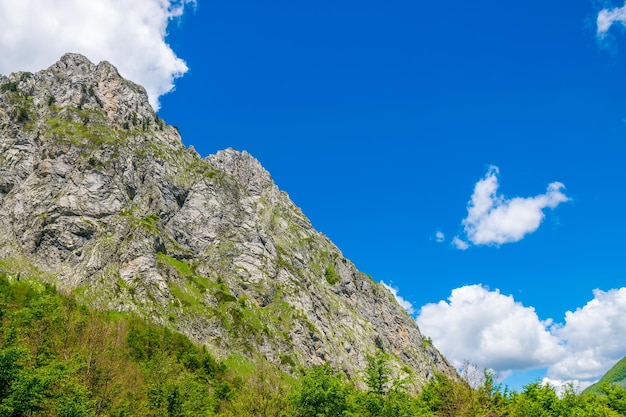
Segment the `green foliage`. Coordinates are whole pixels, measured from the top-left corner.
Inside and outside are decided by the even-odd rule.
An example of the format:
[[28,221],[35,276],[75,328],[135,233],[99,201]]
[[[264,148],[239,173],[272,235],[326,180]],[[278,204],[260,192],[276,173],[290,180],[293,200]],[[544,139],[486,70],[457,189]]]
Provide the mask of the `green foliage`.
[[530,417],[540,417],[557,416],[559,400],[554,389],[550,386],[537,382],[525,386],[521,394],[513,397],[511,416],[521,417],[525,416]]
[[599,393],[601,385],[605,383],[616,383],[621,386],[626,388],[626,356],[619,361],[596,383],[588,387],[584,392],[594,392]]
[[[0,85],[0,92],[7,93],[6,98],[8,102],[11,105],[10,116],[20,124],[21,124],[27,129],[31,129],[34,125],[32,118],[32,102],[33,98],[25,92],[19,89],[19,81],[13,81]],[[20,81],[24,81],[28,77],[23,74]]]
[[68,142],[76,146],[85,146],[88,148],[105,144],[111,144],[115,145],[120,144],[126,133],[113,129],[108,122],[106,117],[102,111],[93,110],[70,107],[65,107],[61,109],[53,106],[54,100],[49,100],[47,104],[55,111],[54,116],[44,121],[48,128],[46,134],[47,138],[53,136],[59,140]]
[[609,370],[602,379],[604,383],[604,381],[611,383],[613,382],[620,383],[626,380],[626,357],[624,357]]
[[344,416],[348,408],[348,388],[344,380],[341,375],[334,371],[328,363],[323,364],[325,365],[315,366],[308,370],[304,377],[300,380],[298,385],[292,394],[291,399],[295,417],[337,417]]
[[355,390],[352,398],[356,398],[356,403],[354,415],[366,417],[434,417],[435,415],[425,407],[425,405],[418,398],[414,397],[403,391],[399,390],[392,390],[384,397],[374,395],[370,392],[364,393]]
[[[145,416],[312,417],[458,417],[613,417],[626,416],[626,389],[614,384],[601,384],[599,394],[591,393],[577,394],[571,386],[559,397],[553,387],[537,383],[529,384],[519,393],[502,390],[490,373],[481,373],[477,367],[464,367],[461,382],[438,374],[426,384],[419,396],[406,393],[401,379],[394,378],[387,355],[380,351],[370,357],[362,375],[368,389],[362,390],[327,363],[307,370],[298,378],[288,376],[260,357],[255,360],[233,355],[223,362],[181,334],[166,328],[150,324],[135,316],[94,311],[80,305],[72,298],[58,294],[54,288],[25,277],[18,280],[0,272],[0,416],[114,417]],[[219,306],[240,322],[232,327],[251,331],[260,326],[253,318],[256,314],[266,314],[267,323],[272,325],[270,317],[281,311],[290,316],[296,313],[276,302],[256,310],[245,299],[235,302],[222,300]],[[162,255],[160,260],[169,264],[182,275],[195,276],[192,266]],[[296,362],[288,355],[280,354],[282,363]],[[228,294],[225,284],[214,283],[215,287]]]
[[426,349],[430,347],[433,346],[432,338],[428,336],[422,336],[422,346],[425,350]]
[[[248,416],[263,417],[290,416],[289,410],[290,406],[288,398],[288,393],[291,387],[290,381],[285,379],[284,375],[274,367],[264,361],[258,361],[253,364],[254,368],[254,372],[246,376],[237,388],[239,394],[232,398],[229,409],[223,411],[230,411],[232,416]],[[231,414],[223,413],[230,416]]]
[[185,277],[191,277],[194,273],[193,269],[191,266],[184,262],[171,257],[163,253],[159,252],[157,255],[158,260],[166,262],[170,265],[174,267],[181,275]]
[[0,416],[128,416],[135,415],[156,416],[213,415],[217,399],[227,405],[235,393],[227,379],[231,377],[223,363],[217,360],[204,348],[196,346],[186,337],[169,329],[149,324],[136,317],[94,312],[79,305],[71,298],[57,294],[53,287],[39,284],[30,280],[12,281],[0,273],[0,305],[2,313],[0,335]]
[[495,385],[489,373],[485,373],[483,384],[474,390],[465,382],[456,382],[439,374],[425,386],[419,397],[430,411],[437,416],[451,416],[492,417],[500,416],[523,417],[611,417],[626,416],[626,389],[614,384],[602,385],[603,395],[591,393],[577,394],[572,386],[567,387],[559,397],[553,387],[537,382],[528,385],[519,393],[506,390],[502,391],[500,386]]
[[367,365],[364,372],[365,375],[364,380],[370,391],[375,394],[381,396],[386,395],[388,390],[388,385],[391,379],[391,370],[388,357],[385,353],[379,350],[374,356],[367,356]]
[[158,230],[156,226],[157,222],[160,220],[159,216],[155,214],[150,215],[140,219],[140,223],[143,225],[146,230],[153,233],[154,234],[158,234]]
[[367,416],[393,417],[426,416],[432,415],[426,408],[422,402],[412,397],[404,390],[405,380],[392,378],[392,370],[389,364],[389,356],[380,350],[374,356],[367,356],[368,363],[364,371],[364,380],[368,388],[366,392],[353,391],[352,396],[355,400],[356,408],[358,415]]
[[462,385],[442,375],[436,375],[424,387],[421,393],[421,400],[425,403],[427,408],[437,416],[450,416],[461,415],[463,401],[460,397],[460,389]]
[[324,275],[327,282],[331,285],[333,285],[340,281],[341,278],[340,275],[335,272],[333,265],[328,265],[325,270]]
[[19,83],[16,81],[12,82],[8,82],[4,84],[0,85],[0,92],[16,92]]
[[13,118],[15,118],[18,123],[22,123],[22,124],[30,120],[30,116],[28,107],[24,106],[21,106],[16,109],[13,114]]
[[600,391],[605,397],[606,403],[609,408],[621,414],[622,415],[626,416],[626,389],[616,384],[604,383],[600,386]]
[[225,364],[214,359],[208,352],[204,346],[201,364],[202,369],[204,373],[209,379],[213,380],[222,378],[225,373],[227,368]]
[[584,393],[579,396],[570,384],[565,390],[560,399],[558,406],[558,416],[571,417],[616,417],[624,415],[614,411],[607,404],[605,397],[601,397],[595,394]]

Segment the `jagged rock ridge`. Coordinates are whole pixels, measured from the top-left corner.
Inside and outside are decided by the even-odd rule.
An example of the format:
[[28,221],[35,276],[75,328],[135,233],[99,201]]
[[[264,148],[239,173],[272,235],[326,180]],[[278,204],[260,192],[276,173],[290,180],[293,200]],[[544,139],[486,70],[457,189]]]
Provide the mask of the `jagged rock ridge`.
[[95,65],[80,55],[68,54],[50,68],[34,74],[21,72],[0,78],[0,268],[14,273],[35,274],[75,293],[80,298],[99,307],[133,312],[178,330],[224,355],[234,352],[251,355],[257,351],[285,370],[329,361],[352,377],[365,366],[367,355],[380,348],[391,354],[398,368],[412,371],[416,388],[435,373],[456,374],[443,356],[421,335],[415,322],[396,302],[390,292],[357,270],[325,236],[315,230],[300,210],[276,187],[267,171],[250,154],[229,149],[204,158],[182,144],[178,131],[155,116],[143,88],[120,77],[115,68],[106,62]]

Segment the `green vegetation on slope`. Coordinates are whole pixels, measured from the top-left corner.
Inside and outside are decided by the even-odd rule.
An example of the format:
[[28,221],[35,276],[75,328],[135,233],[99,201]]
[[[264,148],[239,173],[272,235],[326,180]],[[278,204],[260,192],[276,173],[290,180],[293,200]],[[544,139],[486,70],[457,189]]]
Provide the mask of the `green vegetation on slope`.
[[600,387],[604,384],[610,384],[614,383],[626,389],[626,356],[619,361],[596,383],[592,385],[585,390],[587,392],[600,392]]
[[[234,355],[222,362],[213,357],[205,348],[194,345],[187,337],[162,327],[149,324],[135,316],[91,310],[77,303],[72,297],[60,294],[51,286],[31,279],[19,279],[0,272],[0,417],[35,416],[81,417],[86,416],[280,416],[284,417],[333,416],[351,417],[468,416],[603,416],[607,417],[626,416],[626,389],[608,383],[601,386],[601,395],[591,393],[578,395],[571,388],[559,399],[553,388],[536,383],[528,385],[519,393],[502,390],[487,373],[476,389],[439,375],[432,379],[418,396],[412,396],[404,390],[405,381],[394,377],[386,354],[379,352],[368,358],[368,363],[362,374],[351,380],[328,364],[312,367],[294,379],[263,360],[253,360]],[[163,258],[184,273],[191,273],[184,264]],[[355,388],[358,381],[368,387],[364,390]]]
[[204,349],[194,345],[185,336],[162,327],[151,325],[136,317],[114,313],[92,311],[76,303],[73,298],[58,294],[51,286],[31,281],[9,280],[6,275],[0,274],[0,313],[2,324],[0,335],[0,416],[108,416],[209,415],[218,411],[233,382],[225,367]]

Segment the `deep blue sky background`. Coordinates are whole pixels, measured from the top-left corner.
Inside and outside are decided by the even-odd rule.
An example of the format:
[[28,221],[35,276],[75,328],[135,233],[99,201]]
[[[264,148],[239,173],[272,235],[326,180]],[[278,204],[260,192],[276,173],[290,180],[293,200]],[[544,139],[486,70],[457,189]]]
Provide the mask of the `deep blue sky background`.
[[[253,1],[199,0],[195,12],[190,10],[169,31],[168,41],[177,55],[186,61],[190,71],[176,82],[176,90],[161,98],[160,116],[180,129],[184,142],[205,156],[227,147],[248,151],[262,162],[281,189],[286,191],[319,230],[329,236],[359,269],[394,286],[415,308],[447,298],[451,290],[469,284],[481,284],[511,295],[525,306],[533,306],[540,318],[563,322],[565,312],[584,306],[593,297],[592,290],[623,287],[626,279],[626,217],[623,212],[626,201],[626,45],[622,28],[614,27],[602,44],[597,40],[595,21],[599,5],[587,0],[564,0],[512,2],[474,1],[423,2],[407,1]],[[500,167],[501,192],[508,197],[542,194],[550,181],[562,181],[571,200],[547,212],[542,227],[519,242],[458,251],[449,242],[460,230],[474,186],[492,164]],[[446,234],[445,243],[437,243],[434,236],[438,230]]]

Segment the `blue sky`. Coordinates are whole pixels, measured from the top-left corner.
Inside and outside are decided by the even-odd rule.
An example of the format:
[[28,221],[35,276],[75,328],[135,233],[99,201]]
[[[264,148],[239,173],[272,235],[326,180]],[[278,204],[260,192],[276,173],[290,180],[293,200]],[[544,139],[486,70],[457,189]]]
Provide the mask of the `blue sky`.
[[[146,85],[160,116],[180,129],[184,141],[204,156],[228,147],[251,152],[319,230],[328,235],[358,268],[396,289],[399,296],[412,305],[421,328],[449,358],[457,363],[465,359],[496,370],[514,388],[544,377],[556,384],[571,380],[583,386],[596,379],[626,353],[626,243],[626,185],[626,6],[624,2],[566,1],[487,2],[343,1],[301,2],[274,0],[268,2],[211,0],[178,1],[163,9],[163,2],[144,0],[129,10],[122,0],[98,0],[100,22],[89,26],[89,11],[76,0],[50,13],[59,21],[82,14],[86,17],[65,32],[83,34],[83,40],[31,29],[20,37],[20,12],[46,20],[51,15],[0,0],[0,27],[13,28],[0,35],[0,73],[46,68],[67,51],[82,52],[95,61],[107,58],[127,77]],[[158,98],[173,85],[174,90]]]

